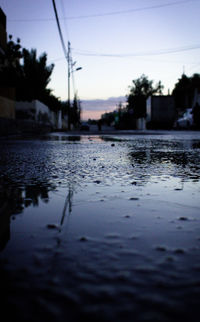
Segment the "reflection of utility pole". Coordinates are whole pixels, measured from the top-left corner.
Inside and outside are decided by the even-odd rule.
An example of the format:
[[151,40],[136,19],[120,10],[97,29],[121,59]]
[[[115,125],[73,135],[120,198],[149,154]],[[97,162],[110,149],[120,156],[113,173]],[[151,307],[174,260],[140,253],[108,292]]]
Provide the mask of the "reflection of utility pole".
[[67,196],[65,202],[64,206],[61,220],[60,225],[61,226],[63,225],[67,210],[67,206],[68,207],[68,211],[69,215],[71,214],[72,210],[72,203],[73,191],[70,187],[69,190],[69,191]]
[[71,123],[70,125],[71,119],[71,112],[70,107],[71,109],[70,102],[70,72],[71,64],[70,49],[71,51],[70,47],[70,43],[68,40],[68,52],[67,56],[68,66],[68,128],[69,132],[71,128]]

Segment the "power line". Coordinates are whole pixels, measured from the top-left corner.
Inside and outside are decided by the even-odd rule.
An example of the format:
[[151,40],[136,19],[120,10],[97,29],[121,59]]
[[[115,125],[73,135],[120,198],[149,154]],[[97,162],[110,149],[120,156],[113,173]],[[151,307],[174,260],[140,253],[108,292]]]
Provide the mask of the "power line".
[[84,19],[89,18],[102,17],[116,15],[127,14],[135,12],[150,10],[155,9],[167,7],[190,2],[193,1],[199,1],[197,0],[183,0],[181,1],[174,1],[176,2],[162,4],[150,6],[138,8],[135,8],[127,10],[116,11],[114,12],[100,13],[88,15],[84,15],[71,17],[67,17],[65,18],[71,20],[74,19]]
[[56,7],[55,0],[52,0],[54,10],[57,24],[58,29],[61,42],[64,54],[68,62],[68,54],[64,41],[60,25],[58,16]]
[[[66,34],[67,34],[67,38],[70,39],[69,33],[69,29],[67,23],[67,19],[64,19],[64,14],[63,16],[64,23]],[[63,13],[65,14],[65,5],[63,0],[61,0],[61,4]]]
[[[156,60],[152,58],[153,59],[149,58],[146,56],[142,56],[141,59],[140,59],[136,61],[149,62],[164,63],[173,64],[182,63],[186,63],[184,59],[184,61],[177,60],[173,60],[159,59],[159,61],[156,57]],[[50,63],[61,62],[66,59],[65,58],[63,55],[63,57],[59,57],[50,59],[49,62]],[[191,61],[186,64],[199,65],[200,65],[200,63],[196,64],[198,63],[191,63]],[[119,58],[124,58],[122,57],[121,57]],[[139,55],[138,57],[140,58]],[[144,58],[146,57],[147,57],[148,58]],[[77,55],[79,55],[78,53]],[[136,55],[135,57],[137,57]],[[191,68],[193,68],[192,66]]]
[[[73,62],[71,52],[71,45],[69,41],[68,42],[68,49],[66,49],[61,29],[57,11],[56,7],[55,0],[52,0],[57,24],[58,29],[61,42],[63,49],[64,54],[66,59],[68,63],[68,130],[72,129],[71,128],[71,116],[70,107],[71,109],[70,100],[70,78],[72,73],[73,80],[74,92],[74,96],[75,94],[75,82],[73,72],[74,72],[73,67],[74,67],[76,62]],[[80,67],[78,68],[75,69],[78,70],[83,69]]]
[[198,44],[196,45],[185,46],[174,48],[162,49],[155,51],[149,51],[130,53],[126,53],[122,54],[122,53],[117,54],[107,53],[100,53],[89,51],[82,50],[78,49],[73,49],[75,54],[85,56],[90,56],[105,57],[109,57],[114,58],[112,57],[121,58],[143,56],[152,56],[168,54],[176,53],[186,51],[198,49],[200,48],[200,44]]
[[70,130],[71,125],[70,114],[70,69],[71,65],[70,52],[70,43],[68,40],[68,51],[66,48],[63,37],[60,25],[58,16],[56,7],[55,0],[52,0],[57,24],[58,29],[61,42],[63,49],[64,54],[66,59],[68,63],[68,109],[69,107],[68,114],[68,129]]
[[[172,54],[174,53],[187,51],[191,50],[200,49],[200,44],[196,45],[192,45],[165,49],[159,49],[156,51],[151,51],[130,53],[118,54],[101,53],[97,53],[97,52],[73,48],[73,52],[77,55],[86,56],[100,57],[117,58],[137,57],[156,56],[167,54]],[[61,61],[65,59],[65,57],[58,57],[60,58],[51,59],[50,62]],[[173,63],[173,61],[160,61],[162,62]],[[178,61],[174,61],[175,64]]]
[[[198,1],[200,0],[180,0],[182,1],[177,1],[169,3],[161,4],[150,6],[143,7],[130,9],[126,10],[116,11],[104,13],[99,13],[87,15],[73,16],[69,17],[71,16],[61,18],[60,20],[67,20],[82,19],[99,17],[110,16],[115,15],[128,14],[136,12],[149,10],[156,9],[178,5],[190,2]],[[33,19],[8,19],[8,21],[13,22],[37,22],[52,21],[55,19],[53,18],[37,18]]]

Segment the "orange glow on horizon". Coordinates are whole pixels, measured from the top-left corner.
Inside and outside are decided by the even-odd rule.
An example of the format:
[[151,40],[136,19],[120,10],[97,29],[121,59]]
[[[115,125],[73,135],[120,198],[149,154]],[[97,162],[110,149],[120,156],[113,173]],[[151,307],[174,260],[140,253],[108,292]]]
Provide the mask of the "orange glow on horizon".
[[101,115],[105,113],[105,111],[86,111],[82,110],[81,115],[81,120],[84,120],[93,119],[97,120],[101,118]]

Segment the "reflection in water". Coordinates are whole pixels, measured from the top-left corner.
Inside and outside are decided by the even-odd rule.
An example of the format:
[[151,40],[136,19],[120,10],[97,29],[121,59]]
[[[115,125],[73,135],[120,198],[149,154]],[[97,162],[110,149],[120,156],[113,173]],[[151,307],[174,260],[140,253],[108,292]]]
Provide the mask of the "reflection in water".
[[[0,237],[2,248],[9,238],[9,224],[11,215],[23,212],[23,209],[32,206],[39,206],[40,200],[47,204],[49,200],[49,191],[54,191],[59,184],[63,184],[68,187],[68,192],[64,204],[60,224],[62,226],[64,222],[67,210],[70,214],[72,210],[72,200],[73,194],[77,187],[84,187],[85,183],[90,182],[94,182],[113,185],[113,182],[121,182],[124,184],[136,186],[142,186],[150,182],[152,176],[170,175],[181,179],[181,186],[180,190],[184,188],[184,181],[192,180],[194,182],[199,182],[200,176],[200,154],[199,152],[200,144],[198,140],[168,140],[152,138],[141,138],[133,139],[129,137],[106,137],[91,136],[87,137],[58,135],[44,136],[44,141],[1,142],[1,150],[5,152],[0,155],[0,214],[1,226]],[[70,146],[62,145],[66,141],[73,142]],[[59,141],[60,145],[55,145],[54,142]],[[80,145],[74,145],[75,142],[80,142]]]
[[41,199],[42,201],[47,203],[49,199],[48,194],[49,189],[47,186],[35,185],[27,185],[24,190],[24,203],[25,207],[27,207],[31,205],[36,206],[40,205],[39,204],[39,200]]
[[[200,226],[199,215],[200,169],[199,140],[183,140],[154,137],[97,137],[89,136],[69,139],[64,135],[45,140],[40,140],[0,142],[1,153],[0,158],[0,280],[8,313],[21,321],[66,321],[66,317],[71,321],[130,321],[134,318],[139,321],[182,321],[185,317],[193,322],[198,307],[200,260],[199,232]],[[12,215],[16,215],[15,220],[11,221]]]
[[84,138],[79,135],[66,135],[66,134],[64,135],[61,131],[60,133],[58,132],[59,133],[46,134],[42,136],[41,134],[40,138],[39,136],[40,140],[47,141],[70,141],[75,143],[76,141],[80,141]]
[[69,188],[69,191],[66,198],[62,214],[62,217],[60,223],[60,225],[61,227],[64,223],[65,218],[67,213],[67,208],[68,210],[68,214],[70,215],[72,211],[72,202],[73,194],[73,190]]
[[22,201],[22,194],[20,190],[11,185],[10,186],[9,180],[4,178],[0,178],[0,250],[2,250],[3,249],[10,238],[10,216],[14,213],[19,213],[23,210]]
[[22,213],[24,209],[30,206],[39,206],[39,202],[40,200],[46,203],[49,201],[48,193],[54,189],[50,186],[34,185],[29,185],[22,187],[18,186],[6,177],[1,177],[0,180],[0,251],[5,247],[7,243],[10,238],[10,219],[12,215],[16,215]]
[[77,141],[77,142],[81,141],[82,137],[81,139],[81,136],[77,135],[71,136],[70,134],[69,136],[65,135],[57,135],[53,134],[55,135],[48,135],[50,136],[46,135],[44,138],[45,140],[60,141],[70,141],[74,143]]
[[[9,181],[2,178],[0,180],[0,251],[3,250],[10,238],[10,222],[11,216],[19,214],[23,212],[25,208],[32,207],[40,207],[40,201],[47,203],[49,202],[49,192],[54,190],[54,188],[45,186],[37,185],[28,185],[23,188],[17,187]],[[70,186],[65,200],[61,218],[60,223],[60,228],[64,223],[66,216],[71,214],[72,210],[72,205],[73,191]],[[49,227],[53,227],[51,224]]]
[[200,155],[198,150],[198,143],[190,141],[190,149],[188,149],[188,143],[186,147],[184,142],[164,142],[160,140],[156,140],[152,142],[147,142],[150,144],[143,146],[138,146],[134,144],[130,145],[128,156],[133,167],[135,172],[139,172],[138,167],[142,170],[144,170],[146,175],[145,179],[149,178],[153,175],[162,174],[168,174],[173,176],[182,178],[183,182],[185,180],[199,181],[200,177],[200,169],[199,165],[200,161]]
[[[49,199],[49,192],[54,190],[61,185],[67,187],[68,191],[64,205],[60,224],[63,224],[66,214],[67,207],[70,214],[72,210],[72,199],[74,191],[78,188],[82,190],[87,183],[96,183],[106,185],[120,184],[125,185],[142,186],[150,182],[152,177],[165,175],[175,177],[181,179],[181,189],[183,189],[185,181],[199,182],[200,176],[200,152],[199,154],[200,142],[196,139],[187,140],[165,139],[161,139],[149,137],[140,137],[136,139],[128,136],[124,137],[94,136],[83,137],[77,136],[60,135],[44,136],[44,140],[16,141],[11,141],[1,142],[0,169],[0,211],[2,223],[1,228],[2,243],[5,244],[5,240],[9,238],[9,232],[8,225],[11,214],[21,213],[25,207],[39,206],[39,200],[48,203]],[[67,141],[72,143],[68,145],[63,144]]]

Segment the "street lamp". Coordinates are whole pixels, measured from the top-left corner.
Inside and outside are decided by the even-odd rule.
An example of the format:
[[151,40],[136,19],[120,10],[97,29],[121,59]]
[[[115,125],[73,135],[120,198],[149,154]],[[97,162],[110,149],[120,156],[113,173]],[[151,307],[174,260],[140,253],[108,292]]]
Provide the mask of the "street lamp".
[[75,71],[81,70],[82,68],[83,67],[78,67],[78,69],[77,67]]

